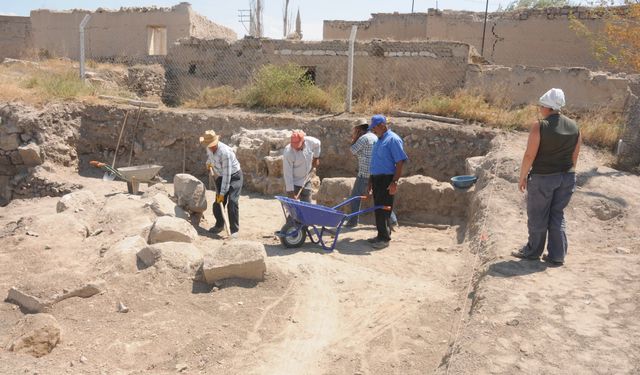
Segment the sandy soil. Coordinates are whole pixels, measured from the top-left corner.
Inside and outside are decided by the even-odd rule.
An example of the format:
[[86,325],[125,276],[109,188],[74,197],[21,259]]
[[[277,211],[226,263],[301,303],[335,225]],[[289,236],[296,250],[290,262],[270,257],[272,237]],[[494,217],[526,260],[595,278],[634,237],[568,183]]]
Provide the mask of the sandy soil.
[[[590,150],[581,159],[579,188],[567,213],[571,249],[565,267],[549,268],[544,263],[514,260],[507,255],[526,239],[526,218],[522,199],[513,180],[525,141],[524,134],[503,136],[489,158],[488,171],[476,187],[483,212],[474,216],[473,231],[466,227],[451,227],[446,230],[401,226],[389,248],[373,252],[364,240],[374,234],[374,228],[366,225],[341,234],[336,251],[327,254],[308,242],[300,251],[285,250],[273,234],[284,223],[279,204],[273,198],[244,194],[241,199],[241,238],[263,242],[268,252],[266,281],[259,283],[230,280],[214,288],[170,268],[152,267],[142,270],[113,256],[113,245],[127,236],[141,232],[155,217],[141,199],[127,197],[125,183],[107,183],[98,179],[68,174],[68,179],[80,182],[98,198],[98,205],[68,214],[56,214],[57,197],[15,201],[0,210],[0,292],[16,285],[43,296],[100,278],[106,281],[105,292],[87,299],[71,298],[55,304],[51,311],[62,327],[62,341],[49,355],[38,359],[4,350],[10,330],[24,314],[13,304],[0,302],[0,373],[105,373],[337,374],[514,373],[640,373],[639,292],[640,288],[639,179],[601,167],[603,160]],[[223,241],[201,233],[198,247],[223,246]],[[118,314],[116,305],[121,300],[131,311]],[[210,227],[212,219],[210,210],[201,226]],[[84,238],[85,225],[90,233],[103,232]]]

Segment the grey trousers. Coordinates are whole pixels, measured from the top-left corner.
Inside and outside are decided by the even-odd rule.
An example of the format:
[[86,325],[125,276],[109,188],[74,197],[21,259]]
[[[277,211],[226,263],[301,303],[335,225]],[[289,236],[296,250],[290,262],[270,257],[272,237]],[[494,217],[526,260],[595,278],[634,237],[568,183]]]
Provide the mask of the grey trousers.
[[528,193],[527,204],[528,226],[528,242],[524,250],[527,257],[540,257],[544,251],[545,243],[548,237],[547,250],[549,260],[563,262],[568,249],[567,237],[565,232],[566,226],[564,215],[564,210],[568,204],[575,189],[576,183],[576,176],[574,172],[549,175],[530,175],[527,186]]

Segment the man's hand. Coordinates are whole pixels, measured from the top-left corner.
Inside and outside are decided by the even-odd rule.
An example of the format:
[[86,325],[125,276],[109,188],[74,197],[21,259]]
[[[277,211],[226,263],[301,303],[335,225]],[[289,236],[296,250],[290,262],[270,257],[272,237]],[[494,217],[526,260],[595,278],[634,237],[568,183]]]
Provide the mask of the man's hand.
[[524,179],[520,179],[519,184],[519,188],[520,192],[524,193],[527,188],[527,178],[525,177]]
[[216,197],[216,203],[223,203],[224,201],[224,195],[221,194],[217,194]]
[[389,184],[389,185],[387,189],[389,192],[389,194],[393,196],[394,195],[397,193],[397,182],[393,181]]
[[288,198],[295,199],[295,192],[293,191],[290,191],[286,192]]

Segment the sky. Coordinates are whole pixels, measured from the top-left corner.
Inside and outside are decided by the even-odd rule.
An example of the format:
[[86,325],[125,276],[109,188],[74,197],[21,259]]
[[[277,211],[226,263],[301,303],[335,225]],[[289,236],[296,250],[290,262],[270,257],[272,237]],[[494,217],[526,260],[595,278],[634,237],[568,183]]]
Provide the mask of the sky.
[[[303,40],[321,40],[323,20],[351,20],[358,21],[367,20],[371,13],[389,13],[393,12],[410,13],[413,2],[415,12],[426,12],[428,8],[477,11],[481,12],[485,10],[486,0],[290,0],[290,8],[295,12],[299,9],[301,13]],[[134,6],[174,6],[182,0],[106,0],[98,1],[76,0],[0,0],[0,14],[11,15],[28,16],[31,9],[67,10],[75,8],[93,10],[99,7],[113,9]],[[249,9],[250,0],[191,0],[192,9],[217,23],[233,29],[240,38],[249,33],[238,20],[238,9]],[[282,38],[283,0],[263,0],[263,22],[265,37]],[[506,7],[512,0],[488,0],[489,11],[496,11],[499,6]]]

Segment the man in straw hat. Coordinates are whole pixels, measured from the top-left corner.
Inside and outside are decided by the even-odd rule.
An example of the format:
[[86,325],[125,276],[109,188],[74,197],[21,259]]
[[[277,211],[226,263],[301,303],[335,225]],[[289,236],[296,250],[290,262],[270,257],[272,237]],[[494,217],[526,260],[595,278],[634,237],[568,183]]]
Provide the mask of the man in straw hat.
[[206,147],[207,157],[207,167],[213,169],[217,176],[215,183],[217,191],[216,200],[213,206],[213,211],[216,221],[216,225],[208,230],[213,233],[220,233],[224,228],[224,220],[221,208],[219,203],[225,204],[227,208],[230,231],[233,238],[239,230],[239,200],[243,182],[243,176],[240,165],[233,150],[225,144],[219,141],[219,136],[212,130],[207,130],[199,139],[200,143]]
[[564,209],[568,204],[575,189],[576,183],[575,169],[580,149],[581,139],[580,130],[575,122],[559,112],[565,104],[564,92],[557,88],[552,88],[539,98],[539,111],[544,119],[534,122],[531,126],[526,150],[523,157],[520,173],[519,188],[521,192],[527,191],[528,241],[523,248],[511,254],[515,257],[537,261],[543,253],[547,241],[547,254],[542,258],[551,265],[559,266],[563,264],[568,246],[565,228]]
[[294,130],[291,135],[290,144],[286,146],[283,155],[283,174],[285,182],[285,187],[287,195],[292,198],[299,197],[300,201],[311,202],[311,171],[318,166],[321,149],[321,142],[316,138],[307,135],[301,130]]

